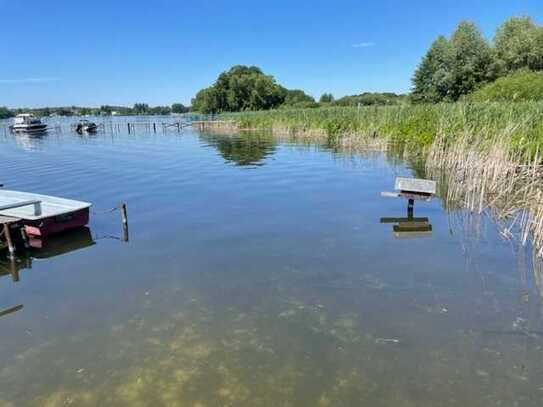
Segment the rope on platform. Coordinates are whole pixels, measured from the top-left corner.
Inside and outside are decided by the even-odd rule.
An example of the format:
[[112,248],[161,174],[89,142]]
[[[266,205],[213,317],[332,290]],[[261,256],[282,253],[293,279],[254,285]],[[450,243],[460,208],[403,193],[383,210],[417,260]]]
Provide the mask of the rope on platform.
[[98,215],[111,213],[115,211],[119,210],[119,207],[113,207],[113,208],[101,211],[96,211],[92,210],[91,213],[94,215]]
[[116,240],[120,241],[124,240],[120,237],[112,235],[97,235],[93,236],[93,238],[94,241],[103,240]]

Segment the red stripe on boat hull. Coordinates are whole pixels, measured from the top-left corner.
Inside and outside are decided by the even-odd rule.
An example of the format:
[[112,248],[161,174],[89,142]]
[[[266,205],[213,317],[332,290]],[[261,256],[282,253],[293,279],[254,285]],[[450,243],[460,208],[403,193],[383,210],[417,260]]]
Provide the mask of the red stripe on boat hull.
[[89,221],[89,207],[81,210],[64,215],[47,218],[36,221],[23,221],[26,233],[30,236],[48,236],[87,225]]

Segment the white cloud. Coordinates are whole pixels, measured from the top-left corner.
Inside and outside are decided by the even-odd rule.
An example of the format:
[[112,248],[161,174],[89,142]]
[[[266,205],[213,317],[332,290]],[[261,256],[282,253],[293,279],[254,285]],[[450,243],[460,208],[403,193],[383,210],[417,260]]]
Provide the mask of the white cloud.
[[40,83],[51,82],[60,81],[60,78],[52,77],[38,77],[36,78],[32,78],[10,79],[0,79],[0,84],[27,84]]
[[363,48],[374,47],[376,44],[373,42],[364,42],[360,43],[354,44],[351,46],[354,48]]

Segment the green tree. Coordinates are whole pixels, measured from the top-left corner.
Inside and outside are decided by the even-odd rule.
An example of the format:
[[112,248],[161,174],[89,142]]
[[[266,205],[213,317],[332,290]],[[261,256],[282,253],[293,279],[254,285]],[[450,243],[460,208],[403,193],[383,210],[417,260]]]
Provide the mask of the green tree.
[[330,103],[334,102],[334,96],[330,93],[326,93],[322,94],[319,100],[319,103]]
[[433,43],[417,68],[412,80],[413,84],[412,97],[413,101],[421,103],[433,103],[448,99],[452,80],[453,53],[450,42],[443,36],[439,36]]
[[263,110],[270,109],[278,106],[284,101],[285,93],[282,87],[276,84],[272,76],[265,75],[258,67],[237,65],[233,67],[229,70],[220,74],[214,85],[198,92],[192,102],[193,110],[204,113],[214,113],[226,111]]
[[497,60],[506,73],[510,73],[520,69],[525,68],[532,70],[543,70],[543,27],[538,26],[528,17],[515,17],[507,20],[498,28],[494,40]]
[[172,113],[181,114],[189,112],[190,110],[189,108],[180,103],[175,103],[171,105],[171,111]]
[[224,106],[225,106],[220,97],[218,92],[214,86],[200,90],[192,101],[193,110],[198,112],[205,113],[216,113],[222,111]]
[[512,74],[498,79],[495,81],[486,85],[469,96],[469,100],[477,102],[523,102],[527,101],[534,102],[539,102],[543,101],[543,72],[534,72],[527,70],[519,70]]
[[452,52],[451,82],[448,94],[451,99],[456,101],[463,95],[467,95],[489,81],[496,79],[496,75],[494,72],[495,61],[493,51],[482,36],[476,25],[470,22],[464,21],[459,24],[450,41]]
[[136,103],[135,105],[134,103],[133,109],[132,109],[135,114],[145,114],[149,112],[149,108],[148,104],[142,103]]
[[11,112],[8,108],[0,106],[0,119],[4,119],[12,117],[13,115],[12,110]]
[[101,112],[107,115],[111,115],[113,108],[111,106],[107,105],[102,105],[100,108],[100,112]]
[[312,96],[308,95],[302,90],[297,89],[291,90],[285,89],[283,88],[284,95],[284,99],[283,104],[287,106],[298,106],[303,107],[315,104],[315,100]]

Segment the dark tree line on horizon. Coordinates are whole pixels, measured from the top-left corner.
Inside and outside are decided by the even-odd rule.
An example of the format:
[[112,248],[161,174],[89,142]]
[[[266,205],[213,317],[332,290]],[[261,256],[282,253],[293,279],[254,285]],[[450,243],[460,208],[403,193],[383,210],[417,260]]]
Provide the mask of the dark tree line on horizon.
[[430,103],[455,101],[498,79],[512,74],[520,70],[535,71],[543,71],[543,27],[537,25],[528,17],[515,17],[507,20],[498,28],[491,44],[486,41],[475,24],[467,21],[460,22],[451,37],[440,36],[435,40],[417,68],[413,78],[412,101],[418,103]]
[[406,96],[392,93],[363,93],[358,95],[348,96],[336,100],[331,93],[324,93],[317,103],[313,97],[298,89],[288,89],[276,83],[273,76],[264,74],[260,67],[237,65],[222,73],[213,85],[198,92],[192,102],[192,109],[197,112],[206,113],[232,112],[265,110],[281,108],[310,108],[322,106],[332,106],[382,105],[397,104],[405,100]]
[[103,105],[97,108],[72,106],[64,107],[23,108],[11,109],[0,106],[0,119],[4,119],[9,118],[21,113],[31,112],[38,116],[45,117],[53,115],[62,116],[69,116],[94,115],[92,116],[117,114],[120,115],[168,115],[173,113],[178,114],[188,113],[191,107],[187,107],[180,103],[175,103],[170,106],[157,106],[151,107],[145,103],[137,103],[132,106],[134,107]]

